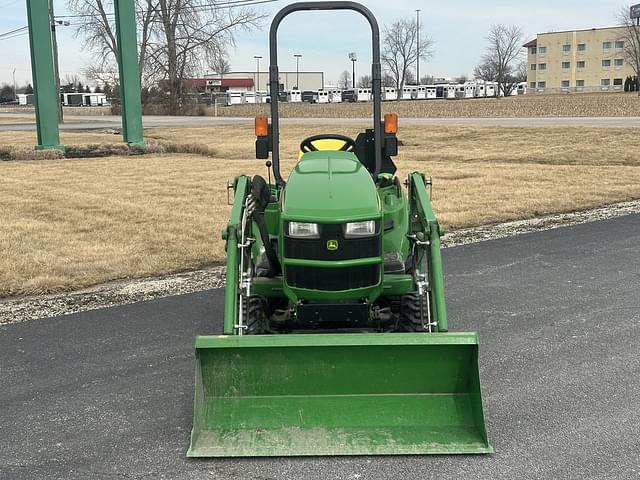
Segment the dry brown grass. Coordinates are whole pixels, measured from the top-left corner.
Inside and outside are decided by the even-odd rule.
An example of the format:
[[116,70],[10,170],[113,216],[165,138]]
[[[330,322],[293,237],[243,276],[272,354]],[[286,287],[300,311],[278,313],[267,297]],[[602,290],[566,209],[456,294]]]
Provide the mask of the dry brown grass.
[[[116,156],[93,159],[57,159],[34,162],[0,162],[0,204],[2,208],[2,228],[0,232],[0,296],[74,289],[118,278],[137,277],[193,268],[223,261],[225,248],[219,236],[230,210],[226,203],[226,181],[241,173],[267,175],[263,162],[254,159],[252,129],[248,125],[193,129],[155,129],[147,132],[147,138],[163,143],[189,145],[198,153],[209,152],[214,155],[166,153],[137,156]],[[638,131],[621,129],[547,128],[442,127],[422,126],[401,131],[402,149],[397,162],[402,176],[415,169],[434,177],[434,204],[442,222],[449,227],[462,227],[556,212],[586,208],[640,197],[640,167],[631,152],[639,150]],[[283,172],[288,172],[295,162],[298,142],[305,136],[325,130],[354,135],[360,128],[354,124],[343,128],[282,125]],[[114,143],[114,135],[63,131],[63,143]],[[0,133],[0,144],[10,142],[24,148],[34,143],[33,133]]]
[[0,115],[0,125],[5,124],[24,124],[35,123],[35,116],[31,116],[25,115],[26,116],[19,115],[15,115]]
[[[60,138],[65,146],[65,151],[53,150],[34,150],[34,140],[32,132],[2,132],[0,136],[0,141],[11,141],[11,143],[0,144],[0,160],[39,160],[61,158],[91,158],[113,156],[135,155],[144,153],[151,154],[193,154],[211,157],[216,156],[216,150],[211,146],[200,142],[169,140],[147,136],[144,149],[137,147],[130,148],[122,142],[114,143],[116,138],[113,134],[92,132],[66,134],[64,131]],[[69,143],[69,142],[82,141],[86,142],[81,144]],[[176,140],[180,138],[179,134],[175,136]]]
[[[557,95],[524,95],[498,99],[492,98],[485,99],[396,101],[384,102],[382,106],[383,113],[396,112],[402,117],[456,118],[469,117],[594,117],[606,116],[619,117],[637,116],[640,111],[640,97],[634,93],[597,93],[591,94]],[[317,104],[319,105],[282,103],[280,109],[281,117],[354,118],[366,118],[371,115],[372,103]],[[252,117],[260,113],[267,114],[269,106],[265,104],[247,104],[227,107],[218,107],[218,116],[241,117]],[[207,108],[206,115],[214,115],[213,108]]]

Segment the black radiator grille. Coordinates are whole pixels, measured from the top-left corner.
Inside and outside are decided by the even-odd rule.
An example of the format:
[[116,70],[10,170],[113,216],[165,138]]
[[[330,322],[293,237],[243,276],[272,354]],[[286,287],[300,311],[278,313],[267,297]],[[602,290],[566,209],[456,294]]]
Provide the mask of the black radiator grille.
[[300,288],[317,290],[332,291],[347,290],[372,286],[379,282],[380,272],[380,264],[373,264],[341,268],[324,268],[300,266],[287,266],[285,270],[286,281],[289,286]]
[[[344,238],[343,226],[339,224],[320,224],[320,239],[304,239],[285,236],[284,241],[284,254],[286,258],[311,260],[346,260],[381,256],[382,243],[378,223],[375,236],[350,239]],[[328,240],[336,240],[339,247],[335,250],[328,250],[327,245]]]

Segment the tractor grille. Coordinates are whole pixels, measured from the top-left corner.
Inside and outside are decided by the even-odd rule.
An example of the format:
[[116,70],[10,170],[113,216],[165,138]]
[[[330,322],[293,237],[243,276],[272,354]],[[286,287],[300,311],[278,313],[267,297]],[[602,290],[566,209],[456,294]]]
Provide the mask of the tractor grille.
[[[284,256],[291,259],[333,261],[377,257],[382,255],[382,241],[379,222],[376,235],[371,237],[348,239],[344,237],[342,224],[323,224],[319,225],[320,239],[303,239],[284,236]],[[325,268],[301,266],[287,266],[285,270],[286,283],[292,287],[308,289],[330,291],[337,291],[368,287],[378,284],[380,275],[381,264],[339,268]],[[338,248],[334,250],[329,250],[326,243],[330,241],[338,241]]]
[[316,290],[333,291],[347,290],[372,286],[379,282],[380,270],[380,264],[374,264],[343,268],[321,268],[301,266],[286,266],[285,273],[287,284],[293,287]]
[[[342,225],[338,224],[322,224],[320,227],[320,239],[306,239],[294,238],[285,236],[284,241],[284,254],[286,258],[312,260],[345,260],[375,257],[381,256],[382,241],[379,234],[371,237],[348,239],[344,238]],[[337,240],[339,245],[337,250],[332,251],[327,249],[327,240]]]

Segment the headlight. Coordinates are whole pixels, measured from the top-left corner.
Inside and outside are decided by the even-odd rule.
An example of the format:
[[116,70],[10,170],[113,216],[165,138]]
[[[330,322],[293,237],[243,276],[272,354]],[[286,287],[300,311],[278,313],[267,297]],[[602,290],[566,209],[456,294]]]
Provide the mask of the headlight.
[[376,231],[376,226],[374,220],[368,220],[370,221],[354,222],[345,224],[345,237],[348,238],[368,236],[374,235]]
[[288,226],[288,230],[289,236],[293,237],[304,238],[319,238],[319,231],[318,224],[313,223],[297,222],[289,222]]

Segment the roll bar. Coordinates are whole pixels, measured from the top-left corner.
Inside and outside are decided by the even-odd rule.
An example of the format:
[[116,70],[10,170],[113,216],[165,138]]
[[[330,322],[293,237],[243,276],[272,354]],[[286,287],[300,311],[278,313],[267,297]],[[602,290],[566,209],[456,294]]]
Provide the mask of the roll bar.
[[277,30],[282,20],[288,15],[296,11],[325,10],[351,10],[362,14],[369,22],[372,32],[372,80],[375,159],[375,169],[373,175],[376,179],[381,170],[382,158],[381,89],[380,37],[378,24],[372,12],[366,6],[350,1],[321,1],[317,2],[300,2],[291,4],[281,9],[275,16],[271,24],[269,38],[270,55],[269,80],[271,103],[272,167],[277,185],[284,186],[285,183],[280,173],[279,156],[279,116],[278,111],[279,77],[277,50]]

